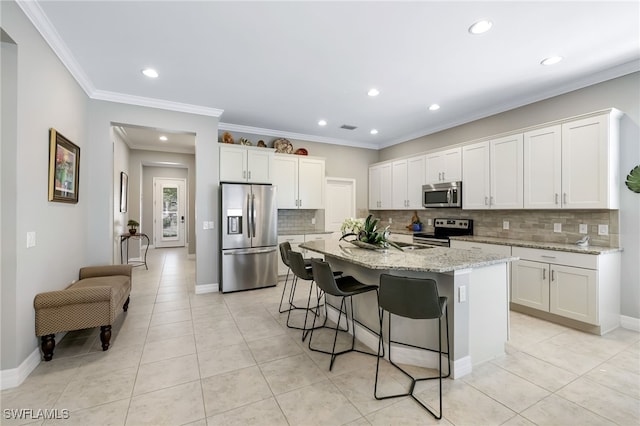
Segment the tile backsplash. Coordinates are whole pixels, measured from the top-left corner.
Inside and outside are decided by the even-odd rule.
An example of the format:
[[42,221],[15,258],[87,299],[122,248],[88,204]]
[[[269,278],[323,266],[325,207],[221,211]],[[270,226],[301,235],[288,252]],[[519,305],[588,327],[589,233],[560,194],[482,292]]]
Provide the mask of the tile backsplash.
[[[283,209],[278,209],[278,232],[299,232],[303,233],[308,232],[320,232],[324,231],[324,210]],[[315,224],[312,223],[315,217]]]
[[[579,224],[586,224],[592,245],[608,247],[619,247],[619,210],[471,210],[449,209],[416,210],[423,225],[423,232],[433,231],[433,226],[427,226],[428,219],[441,218],[468,218],[474,220],[474,235],[544,242],[563,243],[573,244],[586,234],[579,234]],[[375,217],[380,218],[383,225],[388,225],[391,218],[390,230],[406,230],[406,226],[410,224],[413,211],[372,211]],[[609,235],[598,235],[598,225],[607,225]],[[554,232],[555,223],[561,224],[561,232]],[[509,221],[509,230],[503,229],[503,221]]]

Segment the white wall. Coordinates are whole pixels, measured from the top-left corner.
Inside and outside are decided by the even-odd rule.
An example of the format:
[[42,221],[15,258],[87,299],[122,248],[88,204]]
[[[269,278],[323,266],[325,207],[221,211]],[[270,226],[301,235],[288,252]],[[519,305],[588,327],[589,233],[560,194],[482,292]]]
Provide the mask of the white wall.
[[[10,298],[2,298],[2,320],[16,325],[14,330],[3,330],[0,339],[2,346],[2,357],[0,367],[3,371],[15,369],[38,347],[34,329],[33,299],[37,293],[62,288],[76,278],[80,267],[88,264],[90,248],[87,244],[88,216],[90,209],[90,163],[85,157],[91,150],[86,130],[88,98],[14,2],[2,1],[0,5],[1,26],[17,45],[15,60],[18,78],[14,82],[16,93],[16,105],[13,111],[3,108],[2,121],[15,122],[15,134],[8,137],[3,133],[2,146],[16,153],[14,157],[2,155],[3,182],[8,178],[16,183],[15,193],[7,192],[2,194],[3,214],[6,206],[15,212],[14,224],[6,224],[3,217],[3,230],[15,229],[15,239],[2,237],[3,270],[2,291],[13,294]],[[49,130],[52,126],[80,147],[79,200],[77,204],[48,202],[48,190]],[[36,246],[27,249],[25,243],[27,231],[36,232]],[[110,172],[106,181],[111,186]],[[3,72],[5,50],[3,49]],[[7,177],[5,170],[12,175]]]
[[622,179],[620,187],[620,244],[623,249],[622,258],[621,309],[622,315],[638,319],[640,314],[640,194],[633,193],[624,186],[624,179],[631,169],[640,163],[640,73],[633,73],[628,75],[561,95],[430,135],[380,150],[380,161],[386,160],[432,149],[460,143],[533,125],[612,107],[622,110],[625,114],[621,121],[620,174]]
[[[116,132],[114,127],[111,127],[110,130],[113,147],[114,156],[113,167],[113,252],[112,263],[120,263],[120,241],[119,236],[127,232],[127,223],[129,219],[129,207],[126,212],[120,212],[120,198],[121,172],[126,173],[130,178],[129,163],[130,149],[123,140],[121,136]],[[129,180],[129,187],[132,185]],[[129,203],[132,201],[129,196]]]

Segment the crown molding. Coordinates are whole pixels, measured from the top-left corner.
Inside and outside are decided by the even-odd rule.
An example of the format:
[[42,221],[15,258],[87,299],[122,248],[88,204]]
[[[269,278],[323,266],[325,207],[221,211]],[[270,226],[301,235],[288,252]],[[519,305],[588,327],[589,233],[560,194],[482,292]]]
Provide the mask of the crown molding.
[[587,75],[582,78],[572,80],[564,84],[545,90],[539,92],[532,96],[525,98],[520,98],[516,101],[502,103],[492,107],[483,110],[482,113],[460,116],[456,119],[403,136],[380,144],[379,149],[385,148],[432,134],[488,117],[541,101],[623,76],[640,71],[640,60],[634,60],[614,67],[608,68],[592,74]]
[[95,90],[94,86],[64,42],[42,9],[37,1],[16,0],[16,2],[37,30],[88,96],[90,97]]
[[282,137],[290,139],[301,140],[313,142],[361,148],[378,150],[381,147],[377,144],[365,143],[349,140],[306,134],[256,127],[220,122],[218,128],[224,131],[232,131],[257,135],[278,137]]
[[141,106],[161,109],[179,112],[208,116],[219,118],[223,114],[224,110],[215,108],[206,107],[190,104],[168,101],[157,99],[100,90],[96,90],[89,96],[93,99],[113,102]]

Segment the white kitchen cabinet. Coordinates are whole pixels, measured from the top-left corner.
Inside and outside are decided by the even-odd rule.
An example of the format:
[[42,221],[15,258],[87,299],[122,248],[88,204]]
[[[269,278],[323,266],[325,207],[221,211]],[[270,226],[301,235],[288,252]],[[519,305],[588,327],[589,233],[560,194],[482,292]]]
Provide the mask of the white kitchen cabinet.
[[392,209],[392,162],[374,165],[369,167],[369,209],[375,210],[378,209]]
[[[620,253],[616,252],[597,255],[519,247],[513,247],[512,254],[521,259],[514,262],[512,268],[512,284],[511,301],[513,309],[519,305],[535,309],[527,312],[533,314],[537,311],[549,313],[595,327],[595,333],[603,334],[619,326],[620,318]],[[553,316],[544,318],[554,320]]]
[[221,182],[263,183],[271,183],[272,179],[274,150],[268,148],[264,148],[241,146],[237,146],[226,144],[220,144],[219,167],[219,178]]
[[310,157],[285,154],[276,154],[274,157],[273,184],[277,186],[277,204],[279,209],[324,209],[324,196],[325,160],[320,158],[314,158]]
[[524,209],[556,209],[561,208],[562,178],[562,149],[561,124],[534,130],[524,133]]
[[422,208],[422,186],[425,181],[425,156],[421,155],[407,159],[397,160],[392,163],[392,209],[415,209]]
[[518,260],[512,266],[511,302],[543,311],[549,311],[549,287],[550,265],[547,263],[534,262],[525,260]]
[[491,140],[469,145],[463,147],[463,209],[523,209],[523,134],[515,134]]
[[619,111],[613,110],[609,112],[530,131],[524,134],[524,198],[524,207],[532,209],[556,209],[560,208],[581,209],[619,209],[618,143]]
[[425,183],[429,184],[436,183],[460,181],[462,178],[462,152],[460,147],[426,154],[426,179]]
[[580,209],[591,208],[614,209],[619,208],[619,171],[618,132],[620,113],[614,112],[572,121],[562,124],[562,204],[563,208]]
[[[302,234],[294,235],[278,236],[278,245],[284,242],[289,242],[293,251],[303,251],[299,247],[300,244],[304,243],[306,237]],[[282,261],[280,254],[279,253],[278,260],[278,275],[282,276],[287,274],[289,269]]]

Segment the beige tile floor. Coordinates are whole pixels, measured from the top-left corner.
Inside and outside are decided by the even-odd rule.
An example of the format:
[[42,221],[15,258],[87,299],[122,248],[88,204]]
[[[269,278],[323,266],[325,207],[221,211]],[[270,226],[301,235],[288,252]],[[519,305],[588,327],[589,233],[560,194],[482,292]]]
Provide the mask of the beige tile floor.
[[[194,294],[195,263],[183,249],[149,250],[149,271],[135,268],[130,307],[115,326],[111,349],[101,352],[97,329],[70,333],[58,343],[53,361],[40,364],[20,387],[1,392],[2,409],[69,409],[69,419],[20,421],[2,416],[1,425],[27,424],[116,425],[288,425],[383,425],[437,424],[454,425],[639,425],[640,421],[640,335],[620,328],[600,338],[512,312],[512,337],[507,346],[507,355],[475,368],[472,374],[462,379],[444,381],[444,417],[439,423],[409,398],[378,401],[372,397],[376,358],[359,354],[339,356],[332,372],[328,372],[329,356],[309,351],[300,341],[300,332],[286,328],[286,314],[276,313],[283,283],[277,287],[233,294]],[[385,363],[383,393],[401,392],[407,381]],[[433,406],[436,401],[435,382],[421,383],[416,389],[420,399]],[[315,334],[319,345],[327,341],[327,334]]]

